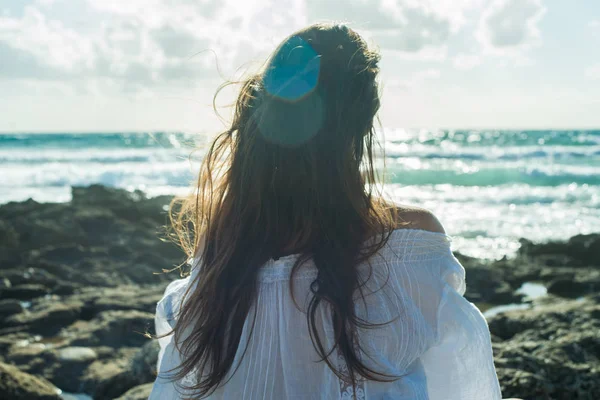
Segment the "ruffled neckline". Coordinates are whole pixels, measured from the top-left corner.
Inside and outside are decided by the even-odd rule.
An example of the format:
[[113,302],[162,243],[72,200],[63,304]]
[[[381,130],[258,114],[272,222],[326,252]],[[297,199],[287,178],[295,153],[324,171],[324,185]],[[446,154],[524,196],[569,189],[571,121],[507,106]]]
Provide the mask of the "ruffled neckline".
[[[446,245],[452,241],[452,237],[444,233],[419,229],[405,228],[400,228],[393,230],[387,243],[393,242],[422,239],[430,245],[437,243]],[[281,266],[292,267],[300,255],[300,253],[295,253],[289,255],[283,256],[276,259],[270,258],[261,268],[269,268]],[[310,263],[310,260],[305,263]]]

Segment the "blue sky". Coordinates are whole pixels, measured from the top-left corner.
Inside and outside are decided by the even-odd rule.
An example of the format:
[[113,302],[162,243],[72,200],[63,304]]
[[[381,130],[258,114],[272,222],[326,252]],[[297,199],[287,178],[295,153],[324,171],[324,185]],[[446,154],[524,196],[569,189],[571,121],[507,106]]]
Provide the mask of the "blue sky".
[[[236,78],[255,71],[279,41],[293,31],[315,21],[345,20],[381,51],[382,110],[380,117],[385,127],[410,128],[600,128],[600,3],[596,0],[353,0],[345,1],[293,0],[12,0],[0,3],[0,131],[116,131],[165,130],[214,131],[224,126],[211,108],[213,94],[225,78]],[[235,93],[233,89],[224,91],[217,101],[220,106],[231,102]],[[230,110],[224,107],[220,112],[226,121]]]

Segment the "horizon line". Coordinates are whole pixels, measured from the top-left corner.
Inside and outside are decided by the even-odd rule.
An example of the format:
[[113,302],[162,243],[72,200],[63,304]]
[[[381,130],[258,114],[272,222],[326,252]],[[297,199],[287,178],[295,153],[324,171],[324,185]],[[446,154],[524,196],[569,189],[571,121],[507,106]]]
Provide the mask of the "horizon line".
[[[178,129],[160,129],[150,130],[144,129],[132,130],[125,129],[121,130],[13,130],[0,130],[0,135],[15,134],[146,134],[169,133],[201,134],[208,133],[218,134],[222,130],[200,131]],[[416,131],[422,130],[437,131],[532,131],[596,131],[600,130],[600,126],[596,127],[504,127],[464,127],[460,128],[452,127],[439,127],[435,128],[429,127],[408,127],[384,128],[384,130],[393,131],[401,130]]]

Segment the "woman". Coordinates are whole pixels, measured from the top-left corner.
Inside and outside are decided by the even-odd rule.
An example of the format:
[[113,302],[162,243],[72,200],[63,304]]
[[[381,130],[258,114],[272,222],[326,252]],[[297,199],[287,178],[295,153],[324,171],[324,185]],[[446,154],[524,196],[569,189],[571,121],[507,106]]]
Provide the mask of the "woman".
[[373,156],[375,136],[373,125],[379,106],[377,79],[379,58],[354,31],[343,25],[317,24],[293,34],[278,47],[261,73],[248,79],[241,89],[231,127],[215,139],[203,162],[195,196],[172,208],[174,227],[193,260],[191,277],[171,283],[157,308],[156,328],[161,348],[152,399],[199,398],[222,399],[501,399],[500,390],[494,367],[488,327],[480,312],[462,296],[465,290],[464,270],[451,252],[448,238],[434,214],[415,207],[399,207],[376,195],[376,175]]

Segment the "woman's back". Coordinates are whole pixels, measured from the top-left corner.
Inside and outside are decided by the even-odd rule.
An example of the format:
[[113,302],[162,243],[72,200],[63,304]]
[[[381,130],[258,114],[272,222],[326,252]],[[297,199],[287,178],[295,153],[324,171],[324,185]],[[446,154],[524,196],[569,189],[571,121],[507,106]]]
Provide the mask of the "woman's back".
[[305,399],[366,398],[499,399],[498,383],[494,373],[488,329],[480,313],[464,299],[464,271],[451,254],[446,235],[435,217],[420,209],[400,209],[381,195],[380,161],[375,155],[378,140],[374,125],[380,104],[378,77],[380,56],[354,31],[344,24],[314,24],[291,35],[279,45],[260,72],[243,81],[231,125],[208,146],[193,195],[171,210],[174,232],[195,263],[190,278],[172,283],[157,310],[157,331],[161,344],[159,374],[152,399],[176,398],[178,386],[183,397],[234,399]]
[[[298,309],[290,293],[290,273],[297,256],[292,255],[269,261],[259,269],[257,300],[246,319],[240,344],[227,383],[215,391],[209,399],[448,399],[501,399],[500,391],[494,368],[488,328],[482,314],[462,296],[465,289],[464,270],[450,251],[449,239],[445,234],[418,229],[398,229],[393,231],[386,245],[366,263],[359,266],[361,279],[366,282],[363,289],[364,300],[357,294],[355,302],[357,316],[371,324],[385,324],[380,326],[359,330],[361,360],[371,368],[401,378],[392,382],[359,381],[354,395],[352,385],[338,378],[325,362],[320,362],[310,337],[306,317],[306,306],[311,295],[310,287],[317,275],[317,270],[309,259],[294,275],[293,289]],[[159,377],[150,398],[155,399],[179,398],[177,384],[160,377],[181,362],[180,353],[174,348],[172,335],[160,339]],[[171,283],[157,309],[156,329],[159,335],[171,331],[181,302],[190,282],[188,278]],[[327,350],[332,349],[334,336],[329,309],[324,304],[317,312],[317,325],[326,340],[324,344]],[[343,373],[345,364],[343,358],[335,352],[332,358]],[[180,383],[188,386],[195,383],[191,376]],[[249,329],[254,322],[254,333],[248,338]]]

